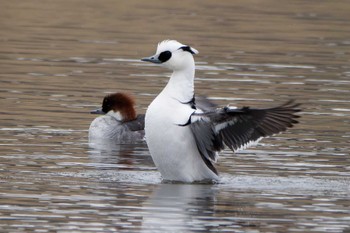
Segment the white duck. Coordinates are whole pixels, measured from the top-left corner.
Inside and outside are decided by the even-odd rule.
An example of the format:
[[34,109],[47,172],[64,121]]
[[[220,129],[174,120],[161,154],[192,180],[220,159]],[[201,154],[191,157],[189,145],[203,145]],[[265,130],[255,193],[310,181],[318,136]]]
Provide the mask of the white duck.
[[193,55],[199,53],[196,49],[173,40],[166,40],[159,43],[155,55],[141,60],[159,64],[172,70],[173,72],[167,85],[148,107],[145,118],[145,138],[154,162],[164,179],[170,181],[190,182],[201,181],[216,181],[220,178],[213,164],[217,159],[219,150],[224,149],[224,144],[234,151],[244,148],[252,142],[256,142],[262,138],[284,131],[298,122],[294,119],[300,116],[293,114],[299,111],[298,105],[291,101],[278,107],[266,109],[257,109],[246,107],[240,109],[227,107],[208,110],[196,105],[194,95],[194,85],[195,65]]

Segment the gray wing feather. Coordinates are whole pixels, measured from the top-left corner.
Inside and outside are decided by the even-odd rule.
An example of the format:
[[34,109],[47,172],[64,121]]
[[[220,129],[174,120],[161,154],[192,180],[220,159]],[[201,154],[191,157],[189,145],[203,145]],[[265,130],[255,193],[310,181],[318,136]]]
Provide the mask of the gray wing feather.
[[214,110],[218,107],[218,105],[209,100],[206,96],[202,96],[196,96],[195,101],[195,105],[197,109],[201,109],[202,111],[206,112]]
[[299,104],[294,103],[294,101],[290,101],[282,105],[274,108],[262,109],[254,109],[247,107],[239,109],[232,109],[227,107],[202,113],[193,113],[190,126],[196,140],[198,148],[202,156],[211,161],[216,161],[217,153],[224,148],[226,144],[232,151],[236,151],[241,148],[252,142],[258,141],[259,139],[279,133],[283,131],[297,123],[296,118],[300,117],[294,114],[300,111]]
[[145,116],[144,114],[141,114],[137,115],[136,119],[132,120],[133,121],[124,122],[124,123],[128,128],[131,131],[137,131],[144,130],[145,122]]

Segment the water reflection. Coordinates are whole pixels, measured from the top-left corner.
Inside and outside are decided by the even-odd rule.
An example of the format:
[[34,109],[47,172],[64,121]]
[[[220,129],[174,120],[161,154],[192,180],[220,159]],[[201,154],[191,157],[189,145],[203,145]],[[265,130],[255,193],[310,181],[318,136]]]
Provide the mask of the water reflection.
[[[21,1],[2,1],[0,18],[2,37],[0,45],[1,72],[0,77],[0,183],[0,227],[3,232],[115,232],[161,232],[174,230],[192,232],[224,231],[229,232],[349,232],[350,169],[349,98],[350,87],[349,44],[349,1],[291,1],[280,4],[273,0],[249,2],[245,1],[187,1],[186,6],[181,2],[166,3],[158,0],[146,1],[89,1],[47,1],[43,5],[33,0]],[[154,43],[165,39],[175,39],[191,44],[199,50],[195,83],[198,95],[206,95],[220,105],[268,107],[292,98],[304,103],[301,124],[284,134],[263,141],[257,147],[235,154],[224,150],[217,166],[222,178],[221,184],[211,185],[162,184],[160,175],[154,166],[146,145],[120,145],[93,147],[88,145],[87,130],[93,118],[88,111],[99,105],[105,94],[120,91],[132,92],[137,99],[138,112],[143,113],[156,94],[164,87],[168,72],[140,62],[139,58],[152,52]]]
[[208,231],[209,229],[205,225],[201,226],[198,216],[214,216],[214,204],[216,191],[211,185],[169,184],[164,183],[155,187],[150,197],[142,205],[142,232],[156,231],[158,232],[181,231],[187,232],[190,231]]
[[90,149],[88,151],[89,159],[90,161],[87,166],[91,166],[97,169],[104,168],[110,168],[129,169],[133,170],[136,169],[140,169],[139,164],[144,164],[146,166],[150,166],[154,169],[153,161],[149,155],[145,155],[144,152],[147,151],[147,147],[145,143],[137,144],[116,144],[114,143],[100,144],[96,147],[94,143],[92,148],[90,142],[89,144]]

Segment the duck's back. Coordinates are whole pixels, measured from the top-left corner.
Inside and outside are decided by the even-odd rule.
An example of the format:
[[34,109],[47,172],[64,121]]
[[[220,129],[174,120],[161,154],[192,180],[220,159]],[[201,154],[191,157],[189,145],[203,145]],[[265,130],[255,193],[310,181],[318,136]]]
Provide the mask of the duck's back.
[[116,135],[121,133],[122,129],[122,127],[120,127],[120,122],[107,115],[103,115],[98,117],[94,119],[90,125],[89,130],[89,139],[100,138],[108,138],[113,139]]
[[110,142],[119,144],[124,143],[131,143],[141,141],[144,135],[143,130],[135,131],[131,131],[127,124],[126,124],[121,121],[119,121],[108,115],[104,115],[98,117],[91,122],[89,129],[89,141],[99,141]]

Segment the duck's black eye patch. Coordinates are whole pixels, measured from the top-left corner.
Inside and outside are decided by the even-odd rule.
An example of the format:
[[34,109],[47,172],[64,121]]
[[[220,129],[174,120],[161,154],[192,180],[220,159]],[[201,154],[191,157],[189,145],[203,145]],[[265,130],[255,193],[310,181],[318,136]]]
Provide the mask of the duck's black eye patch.
[[195,53],[191,48],[190,46],[184,46],[179,49],[182,49],[184,51],[190,52],[191,54],[195,54]]
[[106,96],[103,101],[102,106],[102,110],[104,113],[108,113],[112,108],[112,100],[110,96]]
[[163,63],[167,61],[171,58],[172,54],[170,51],[165,51],[161,53],[160,54],[158,58],[162,63]]

